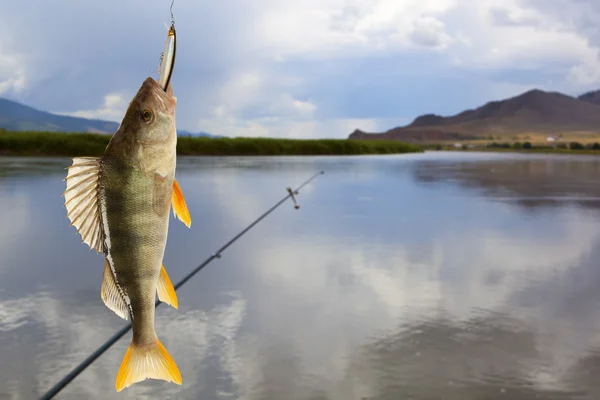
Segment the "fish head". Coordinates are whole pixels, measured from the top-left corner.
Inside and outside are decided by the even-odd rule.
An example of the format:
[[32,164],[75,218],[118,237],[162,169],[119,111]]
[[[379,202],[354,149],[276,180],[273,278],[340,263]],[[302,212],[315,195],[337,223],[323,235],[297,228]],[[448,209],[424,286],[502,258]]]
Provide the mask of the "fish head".
[[175,117],[176,99],[173,94],[173,91],[170,84],[166,92],[161,87],[152,77],[148,77],[143,83],[137,93],[131,101],[124,117],[121,125],[127,127],[126,134],[135,136],[129,138],[138,143],[145,144],[159,144],[176,140]]

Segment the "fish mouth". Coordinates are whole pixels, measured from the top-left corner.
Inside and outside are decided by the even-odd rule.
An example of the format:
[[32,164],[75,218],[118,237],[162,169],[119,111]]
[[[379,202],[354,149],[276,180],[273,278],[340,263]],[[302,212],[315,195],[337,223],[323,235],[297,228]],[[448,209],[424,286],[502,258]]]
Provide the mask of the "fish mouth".
[[166,93],[162,88],[158,82],[151,77],[148,77],[143,83],[142,87],[146,89],[149,95],[157,99],[159,104],[161,104],[164,112],[170,115],[174,115],[175,110],[177,102],[170,83]]

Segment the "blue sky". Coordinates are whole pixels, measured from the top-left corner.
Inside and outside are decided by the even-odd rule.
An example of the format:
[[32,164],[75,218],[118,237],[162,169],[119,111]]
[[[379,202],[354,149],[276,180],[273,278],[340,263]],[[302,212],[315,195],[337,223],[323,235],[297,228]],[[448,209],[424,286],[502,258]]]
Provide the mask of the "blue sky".
[[[593,0],[228,0],[213,1],[175,0],[174,10],[178,39],[178,54],[172,86],[178,99],[177,126],[181,129],[233,136],[313,137],[345,137],[356,128],[368,131],[380,131],[406,124],[420,114],[431,112],[447,116],[492,100],[513,96],[532,88],[561,91],[573,95],[600,88],[600,2]],[[157,78],[158,61],[166,38],[170,0],[111,0],[97,1],[33,0],[25,2],[0,0],[0,95],[52,112],[120,121],[131,98],[148,75]]]

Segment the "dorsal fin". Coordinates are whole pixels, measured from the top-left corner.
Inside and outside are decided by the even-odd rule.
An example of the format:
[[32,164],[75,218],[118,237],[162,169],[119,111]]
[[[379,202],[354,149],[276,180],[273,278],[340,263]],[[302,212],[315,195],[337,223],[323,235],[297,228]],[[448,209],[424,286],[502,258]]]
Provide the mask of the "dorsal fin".
[[191,217],[188,209],[182,192],[177,180],[174,179],[173,182],[172,203],[174,215],[179,219],[189,228],[191,225]]
[[129,309],[121,295],[119,289],[112,273],[108,259],[106,259],[104,265],[104,275],[101,288],[101,297],[107,307],[110,309],[123,319],[128,320],[129,316]]
[[73,159],[73,164],[68,167],[68,173],[65,179],[66,183],[66,189],[63,195],[65,199],[65,206],[67,210],[67,216],[71,222],[71,226],[75,226],[82,239],[90,248],[100,252],[104,252],[104,233],[101,224],[101,218],[99,209],[98,188],[98,183],[101,167],[100,162],[100,158],[94,157],[79,157]]

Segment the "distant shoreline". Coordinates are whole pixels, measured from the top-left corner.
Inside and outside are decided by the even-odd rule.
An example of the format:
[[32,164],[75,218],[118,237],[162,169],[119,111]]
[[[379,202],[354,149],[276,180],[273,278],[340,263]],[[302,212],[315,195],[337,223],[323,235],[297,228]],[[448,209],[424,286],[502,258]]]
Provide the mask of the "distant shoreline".
[[600,155],[600,150],[584,150],[580,151],[570,150],[526,150],[504,149],[475,148],[473,148],[466,150],[450,148],[446,148],[441,150],[426,148],[425,151],[433,153],[435,152],[454,153],[497,153],[520,154],[541,154],[564,155]]
[[433,143],[423,144],[424,150],[435,151],[444,151],[497,152],[547,154],[600,154],[600,143],[596,142],[581,143],[576,141],[564,142],[552,146],[544,144],[517,141],[512,143],[505,142],[503,143],[494,142],[481,144],[465,143],[458,147],[447,143],[441,144],[440,143],[434,144]]
[[[290,139],[268,138],[218,138],[196,137],[178,137],[177,150],[177,155],[220,156],[267,156],[358,155],[420,153],[424,151],[421,146],[397,141],[334,139]],[[107,145],[112,135],[87,133],[68,133],[17,131],[5,131],[0,133],[0,156],[101,156],[104,152]]]
[[461,152],[459,151],[472,152],[485,152],[508,153],[518,153],[541,154],[570,154],[593,155],[600,155],[600,150],[586,149],[577,150],[573,149],[511,149],[476,147],[478,148],[470,148],[465,150],[459,149],[445,149],[440,151],[454,151]]

